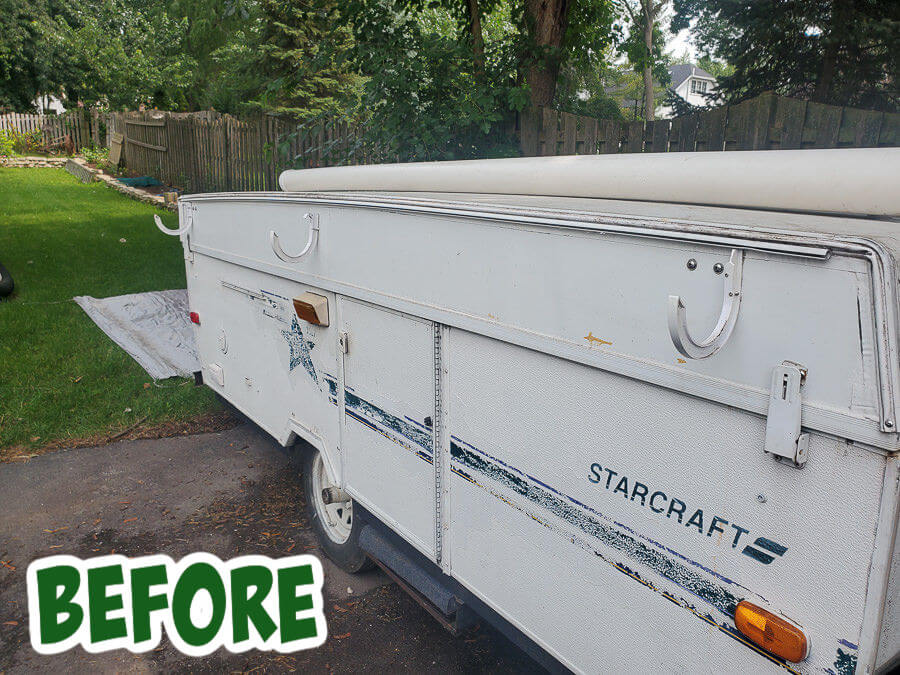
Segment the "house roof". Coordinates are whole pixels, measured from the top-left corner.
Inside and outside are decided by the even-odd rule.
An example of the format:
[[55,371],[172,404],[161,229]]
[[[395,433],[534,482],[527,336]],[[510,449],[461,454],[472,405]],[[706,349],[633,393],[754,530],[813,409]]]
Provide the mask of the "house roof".
[[670,87],[674,89],[678,87],[683,82],[690,77],[698,77],[715,81],[714,76],[698,66],[691,64],[677,64],[669,67],[669,72],[671,79]]

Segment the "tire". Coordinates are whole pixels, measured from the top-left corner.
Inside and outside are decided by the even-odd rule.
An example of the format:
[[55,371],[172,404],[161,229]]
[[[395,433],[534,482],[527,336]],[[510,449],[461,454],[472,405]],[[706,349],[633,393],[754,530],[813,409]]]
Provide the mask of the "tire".
[[322,493],[322,486],[331,487],[320,453],[311,447],[304,455],[302,469],[307,515],[321,547],[325,554],[341,569],[352,574],[360,573],[374,568],[374,564],[359,546],[359,536],[363,525],[359,518],[352,518],[353,504],[351,499],[343,505],[325,505]]
[[0,263],[0,298],[10,295],[14,289],[14,282],[11,276],[4,266]]

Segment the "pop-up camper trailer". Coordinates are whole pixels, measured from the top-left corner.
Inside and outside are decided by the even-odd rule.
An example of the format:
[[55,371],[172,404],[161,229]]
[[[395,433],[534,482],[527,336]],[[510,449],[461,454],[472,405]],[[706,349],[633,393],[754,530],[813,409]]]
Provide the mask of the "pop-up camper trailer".
[[180,199],[180,235],[204,382],[284,444],[307,441],[306,482],[313,521],[327,553],[348,569],[360,569],[369,553],[451,622],[478,610],[557,663],[577,672],[702,671],[868,673],[896,668],[900,654],[900,556],[896,549],[900,487],[898,288],[900,149],[870,149],[587,156],[331,168],[284,172],[279,193],[198,194]]

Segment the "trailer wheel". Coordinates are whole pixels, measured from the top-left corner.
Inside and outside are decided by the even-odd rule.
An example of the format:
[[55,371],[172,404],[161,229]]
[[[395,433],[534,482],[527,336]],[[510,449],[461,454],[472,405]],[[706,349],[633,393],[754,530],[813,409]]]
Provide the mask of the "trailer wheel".
[[312,449],[305,453],[303,464],[303,482],[306,495],[306,510],[321,547],[329,558],[342,569],[350,573],[356,573],[372,569],[374,565],[359,545],[359,535],[362,525],[359,519],[353,519],[353,501],[349,498],[344,502],[334,501],[327,503],[323,493],[329,490],[337,491],[337,486],[330,480],[320,453],[316,450]]

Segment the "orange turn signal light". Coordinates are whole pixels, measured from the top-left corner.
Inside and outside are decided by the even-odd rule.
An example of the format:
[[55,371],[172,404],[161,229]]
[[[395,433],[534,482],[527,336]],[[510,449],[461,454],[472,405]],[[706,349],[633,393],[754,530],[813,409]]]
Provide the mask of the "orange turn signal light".
[[741,633],[763,649],[790,662],[800,662],[808,656],[809,644],[807,638],[801,630],[788,621],[747,601],[742,601],[738,604],[735,614],[736,627]]

